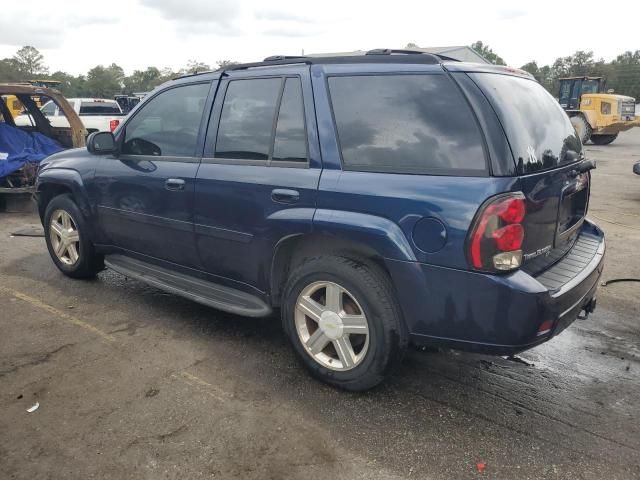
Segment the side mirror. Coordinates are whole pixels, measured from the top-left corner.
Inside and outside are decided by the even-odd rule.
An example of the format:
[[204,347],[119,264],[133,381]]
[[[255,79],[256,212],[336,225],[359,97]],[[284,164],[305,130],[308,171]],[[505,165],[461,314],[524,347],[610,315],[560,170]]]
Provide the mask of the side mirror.
[[98,155],[112,154],[117,152],[116,142],[114,135],[110,132],[94,132],[89,135],[87,139],[87,149],[91,154]]
[[640,162],[638,162],[634,164],[633,168],[633,172],[638,175],[640,175]]

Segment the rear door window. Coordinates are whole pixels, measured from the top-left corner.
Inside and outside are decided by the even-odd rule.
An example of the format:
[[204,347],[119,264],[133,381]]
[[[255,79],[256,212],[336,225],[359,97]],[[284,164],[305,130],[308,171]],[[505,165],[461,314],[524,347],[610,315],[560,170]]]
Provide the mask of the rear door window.
[[280,77],[231,80],[227,87],[219,123],[215,148],[215,158],[226,160],[245,160],[263,162],[268,165],[278,166],[293,166],[307,163],[307,144],[301,82],[299,77]]
[[282,82],[282,78],[263,78],[231,81],[228,86],[224,100],[217,137],[215,152],[215,157],[230,159],[267,160],[269,156],[275,111]]
[[282,161],[307,162],[307,147],[305,129],[302,90],[299,78],[288,78],[286,80],[279,110],[275,136],[272,161]]
[[527,173],[557,167],[577,160],[582,149],[582,145],[567,115],[557,101],[536,81],[518,76],[487,73],[470,73],[471,78],[479,85],[492,104],[505,130],[520,172]]
[[460,174],[483,175],[487,169],[482,137],[474,115],[457,87],[447,76],[439,74],[395,74],[390,75],[342,76],[330,77],[328,81],[344,168],[348,170],[414,174]]

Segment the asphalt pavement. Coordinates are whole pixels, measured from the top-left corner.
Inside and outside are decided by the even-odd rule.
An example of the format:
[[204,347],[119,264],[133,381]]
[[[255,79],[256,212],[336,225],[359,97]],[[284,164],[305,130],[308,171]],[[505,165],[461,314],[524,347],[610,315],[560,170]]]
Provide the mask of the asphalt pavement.
[[[32,214],[0,213],[0,478],[39,479],[147,479],[172,478],[312,479],[454,479],[463,478],[536,479],[640,479],[640,283],[620,282],[600,288],[597,311],[584,321],[578,321],[550,342],[524,353],[514,360],[449,351],[408,353],[401,371],[379,388],[360,394],[342,392],[311,379],[294,357],[276,318],[251,319],[220,313],[105,270],[93,281],[70,280],[59,273],[49,258],[43,238],[10,235],[39,220]],[[590,216],[606,231],[608,247],[604,280],[640,277],[640,177],[631,174],[631,165],[640,159],[640,128],[621,135],[611,146],[587,146],[587,154],[599,164],[593,176]]]

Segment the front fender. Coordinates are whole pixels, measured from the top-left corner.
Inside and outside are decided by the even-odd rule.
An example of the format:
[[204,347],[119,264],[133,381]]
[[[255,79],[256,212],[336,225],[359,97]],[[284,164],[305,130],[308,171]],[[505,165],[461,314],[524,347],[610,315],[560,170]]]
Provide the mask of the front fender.
[[598,115],[595,111],[591,110],[581,110],[581,113],[585,118],[593,130],[597,129],[599,126],[599,119]]
[[36,195],[40,210],[43,211],[45,206],[41,204],[43,197],[43,193],[50,188],[67,190],[71,192],[75,201],[85,218],[91,217],[91,212],[90,205],[82,177],[76,170],[61,168],[50,167],[39,172],[36,182]]
[[317,209],[313,221],[313,231],[316,233],[339,236],[343,238],[367,245],[373,249],[383,258],[407,261],[417,261],[409,242],[400,228],[397,224],[385,218],[373,215],[355,212],[324,209]]

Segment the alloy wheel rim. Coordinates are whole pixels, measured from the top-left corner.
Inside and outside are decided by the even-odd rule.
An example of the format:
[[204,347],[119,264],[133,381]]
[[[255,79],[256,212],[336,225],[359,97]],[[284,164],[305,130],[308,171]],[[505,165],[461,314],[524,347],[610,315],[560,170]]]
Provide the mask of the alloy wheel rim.
[[60,209],[53,212],[50,223],[49,231],[51,243],[54,253],[60,262],[66,265],[72,266],[78,262],[80,250],[80,238],[76,223],[69,213]]
[[297,333],[304,349],[316,362],[329,369],[339,371],[348,371],[359,365],[365,357],[368,350],[370,336],[368,321],[364,311],[354,296],[345,288],[334,282],[322,281],[310,284],[299,294],[295,308],[295,324]]

